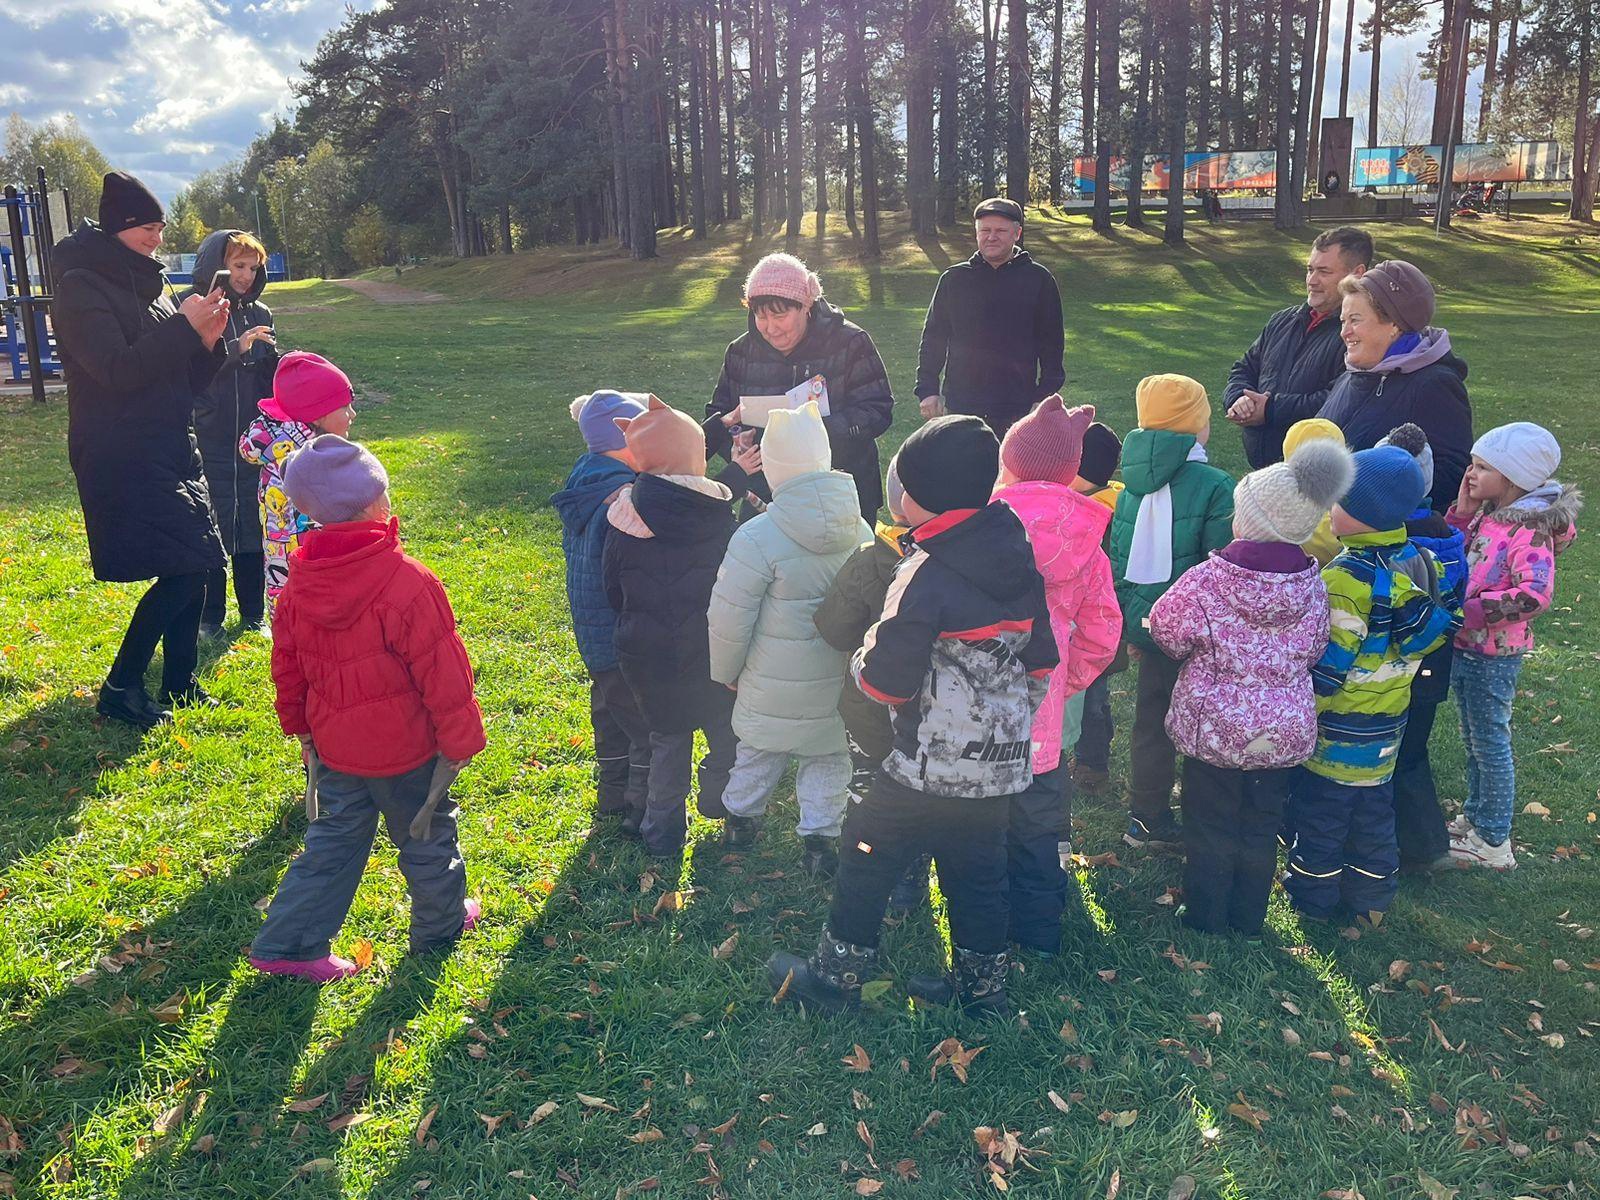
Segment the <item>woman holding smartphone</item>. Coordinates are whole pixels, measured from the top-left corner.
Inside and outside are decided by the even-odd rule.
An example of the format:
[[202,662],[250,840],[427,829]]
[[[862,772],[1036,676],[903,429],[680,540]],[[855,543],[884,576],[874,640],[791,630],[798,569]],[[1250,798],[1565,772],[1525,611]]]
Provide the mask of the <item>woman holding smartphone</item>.
[[[225,561],[210,507],[192,423],[194,396],[208,385],[224,359],[221,337],[228,323],[230,302],[219,289],[176,302],[164,279],[162,263],[155,258],[165,223],[161,203],[138,179],[119,171],[105,177],[97,216],[55,246],[52,258],[56,278],[52,315],[67,384],[69,460],[77,482],[94,575],[104,582],[154,581],[136,606],[97,702],[101,715],[146,729],[171,718],[170,705],[212,703],[195,679],[198,629],[207,573]],[[155,699],[146,691],[144,676],[159,641],[164,646],[162,681]]]
[[[225,359],[213,381],[195,398],[194,421],[210,498],[224,549],[231,559],[233,586],[241,624],[245,630],[264,631],[264,553],[257,493],[260,470],[240,458],[239,440],[258,413],[258,402],[271,394],[278,358],[270,309],[259,300],[266,283],[266,248],[255,235],[241,230],[220,229],[207,236],[197,252],[191,294],[204,294],[218,288],[230,301],[229,321],[223,335]],[[226,612],[228,569],[219,567],[208,574],[200,631],[201,639],[220,636]]]

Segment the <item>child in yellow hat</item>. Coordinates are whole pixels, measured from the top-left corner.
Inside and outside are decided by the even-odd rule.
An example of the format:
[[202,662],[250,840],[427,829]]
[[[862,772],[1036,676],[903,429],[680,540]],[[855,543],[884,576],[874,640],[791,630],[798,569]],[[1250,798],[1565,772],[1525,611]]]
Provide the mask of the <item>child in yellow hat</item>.
[[[1284,456],[1285,460],[1307,442],[1323,439],[1345,444],[1344,432],[1331,421],[1319,416],[1296,421],[1286,432],[1284,439]],[[1324,567],[1338,555],[1342,547],[1331,530],[1330,515],[1325,513],[1312,537],[1300,547]]]

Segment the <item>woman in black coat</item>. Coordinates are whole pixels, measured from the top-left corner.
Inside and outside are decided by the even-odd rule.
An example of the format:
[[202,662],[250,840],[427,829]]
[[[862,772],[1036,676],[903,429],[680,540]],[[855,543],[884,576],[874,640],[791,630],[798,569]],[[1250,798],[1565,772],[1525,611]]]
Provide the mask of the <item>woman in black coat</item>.
[[1404,260],[1387,260],[1342,281],[1341,335],[1346,349],[1346,373],[1338,378],[1318,415],[1339,425],[1351,450],[1370,449],[1400,425],[1411,423],[1421,427],[1434,456],[1433,507],[1441,510],[1453,503],[1470,458],[1474,440],[1472,414],[1466,385],[1467,363],[1453,352],[1447,330],[1430,325],[1435,311],[1435,290],[1420,270]]
[[[820,280],[798,259],[786,254],[771,254],[759,261],[745,284],[745,303],[750,313],[747,331],[730,343],[706,416],[707,451],[733,461],[735,446],[729,420],[744,396],[782,394],[820,374],[826,382],[829,409],[823,421],[829,437],[833,469],[848,473],[855,479],[863,517],[871,524],[884,500],[876,440],[888,430],[893,420],[893,395],[884,364],[870,336],[823,298]],[[764,500],[770,499],[763,476],[747,476],[735,465],[719,477],[739,494],[747,490]]]
[[[264,557],[258,495],[260,468],[242,460],[239,443],[250,423],[259,415],[258,402],[271,394],[278,359],[270,309],[259,300],[267,281],[265,249],[253,235],[235,229],[218,229],[201,242],[196,258],[190,295],[207,295],[219,271],[229,272],[222,286],[231,306],[222,342],[227,356],[213,381],[195,400],[194,423],[210,499],[224,549],[232,561],[233,585],[243,628],[260,631],[264,626]],[[228,571],[219,569],[209,573],[200,629],[202,639],[219,636],[225,615]]]
[[[136,178],[114,171],[105,177],[97,224],[87,221],[52,250],[56,277],[52,316],[67,384],[69,412],[68,450],[79,492],[94,574],[101,581],[155,580],[137,605],[98,701],[101,714],[145,728],[170,718],[169,703],[211,703],[195,681],[197,638],[206,574],[224,563],[218,532],[209,505],[192,420],[194,396],[210,382],[223,359],[220,336],[228,320],[228,302],[218,291],[176,303],[165,288],[162,264],[152,256],[160,244],[165,219],[160,203]],[[159,640],[165,651],[159,704],[147,694],[143,678]]]

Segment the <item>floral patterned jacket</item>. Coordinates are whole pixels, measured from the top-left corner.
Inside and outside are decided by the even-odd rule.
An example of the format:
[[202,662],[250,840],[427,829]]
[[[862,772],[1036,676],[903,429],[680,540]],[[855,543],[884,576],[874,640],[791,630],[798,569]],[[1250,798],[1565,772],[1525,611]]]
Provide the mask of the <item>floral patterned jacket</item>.
[[1553,597],[1556,559],[1576,537],[1576,519],[1583,500],[1577,488],[1551,481],[1508,506],[1465,515],[1452,506],[1445,520],[1465,533],[1469,574],[1463,608],[1464,624],[1454,640],[1457,649],[1492,657],[1522,655],[1534,647],[1530,621],[1549,607]]
[[283,468],[288,455],[316,437],[316,432],[310,425],[293,421],[277,421],[263,414],[253,420],[240,440],[239,451],[244,460],[261,468],[258,492],[264,536],[267,542],[285,542],[293,540],[312,527],[312,522],[291,505],[283,489]]

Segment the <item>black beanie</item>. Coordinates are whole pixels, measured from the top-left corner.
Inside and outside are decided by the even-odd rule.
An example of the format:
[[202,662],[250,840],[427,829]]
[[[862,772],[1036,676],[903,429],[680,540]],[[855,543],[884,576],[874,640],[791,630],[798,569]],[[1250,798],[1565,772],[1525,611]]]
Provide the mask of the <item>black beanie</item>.
[[999,442],[990,427],[978,417],[967,415],[949,415],[926,422],[903,443],[896,457],[897,473],[906,495],[933,514],[955,509],[982,508],[989,504],[999,472]]
[[113,171],[104,175],[98,213],[100,226],[106,233],[113,234],[135,227],[165,220],[163,207],[155,195],[137,178],[124,172]]
[[1120,464],[1121,444],[1114,431],[1104,423],[1094,422],[1085,432],[1082,457],[1078,473],[1084,479],[1102,488],[1107,485]]

